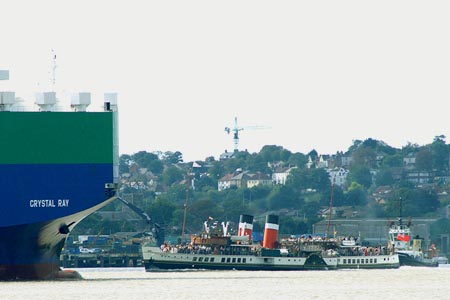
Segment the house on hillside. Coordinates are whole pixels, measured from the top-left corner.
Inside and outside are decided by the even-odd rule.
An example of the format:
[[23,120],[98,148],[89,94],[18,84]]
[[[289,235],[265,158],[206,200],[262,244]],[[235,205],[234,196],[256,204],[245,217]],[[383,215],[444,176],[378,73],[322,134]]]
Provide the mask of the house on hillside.
[[221,191],[229,188],[234,187],[238,188],[247,186],[247,182],[250,177],[247,172],[236,172],[238,173],[228,174],[219,179],[218,184],[218,190]]
[[393,188],[390,186],[379,186],[372,194],[372,195],[374,199],[378,204],[382,205],[386,204],[388,198],[392,197],[393,193]]
[[432,172],[420,171],[410,171],[412,172],[407,172],[406,177],[407,180],[415,184],[423,184],[430,183],[432,182],[434,177]]
[[280,167],[276,169],[275,170],[272,174],[272,180],[274,184],[278,184],[285,185],[286,183],[287,177],[289,176],[293,169],[295,169],[298,167],[292,167],[288,166],[290,167]]
[[234,156],[234,152],[228,152],[226,149],[225,152],[221,154],[220,155],[219,160],[222,161],[230,159]]
[[408,154],[408,155],[403,158],[403,167],[407,170],[411,170],[415,168],[415,164],[416,158],[415,154],[411,153]]
[[329,155],[319,155],[318,162],[317,160],[316,167],[319,168],[328,168],[328,163]]
[[352,165],[353,161],[353,157],[350,155],[343,155],[341,158],[341,166],[344,167],[348,167]]
[[272,179],[269,175],[259,172],[253,174],[249,174],[249,177],[247,181],[247,188],[251,188],[257,186],[272,186],[273,182],[272,183]]
[[341,187],[346,183],[349,172],[350,171],[343,168],[335,168],[333,169],[327,169],[327,173],[329,174],[330,181],[336,185]]

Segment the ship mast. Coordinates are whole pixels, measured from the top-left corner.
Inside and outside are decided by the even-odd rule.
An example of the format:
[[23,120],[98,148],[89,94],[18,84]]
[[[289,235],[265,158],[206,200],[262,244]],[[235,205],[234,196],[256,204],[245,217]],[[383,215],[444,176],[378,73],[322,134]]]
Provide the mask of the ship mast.
[[56,70],[57,66],[56,61],[56,54],[54,50],[55,49],[51,49],[52,55],[51,77],[50,79],[54,89],[56,82]]
[[183,219],[182,230],[181,241],[184,242],[185,238],[185,229],[186,223],[187,209],[188,205],[191,182],[190,177],[191,179],[191,175],[189,172],[187,178],[187,183],[186,198],[184,206],[184,214]]
[[326,237],[329,237],[329,231],[331,223],[331,219],[333,204],[334,197],[334,193],[335,177],[333,177],[333,179],[331,187],[330,207],[329,208],[328,221],[326,233]]

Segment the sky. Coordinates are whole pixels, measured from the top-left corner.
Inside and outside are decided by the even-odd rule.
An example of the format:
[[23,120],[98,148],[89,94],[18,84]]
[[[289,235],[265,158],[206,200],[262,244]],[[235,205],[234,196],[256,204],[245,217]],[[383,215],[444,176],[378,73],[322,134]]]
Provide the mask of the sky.
[[277,145],[294,152],[307,153],[313,149],[324,155],[347,150],[354,140],[379,139],[392,146],[400,148],[408,143],[422,145],[431,143],[437,135],[450,136],[449,106],[450,92],[450,1],[225,1],[144,1],[132,0],[122,1],[0,0],[0,69],[10,69],[10,82],[0,82],[0,90],[14,89],[17,94],[29,94],[49,88],[52,48],[57,55],[56,86],[66,92],[90,91],[93,97],[92,107],[101,107],[103,92],[118,92],[120,154],[131,154],[141,151],[181,151],[185,161],[202,160],[209,156],[217,157],[226,150],[233,151],[233,136],[224,131],[225,127],[234,127],[234,117],[244,130],[240,131],[239,149],[258,153],[264,145]]

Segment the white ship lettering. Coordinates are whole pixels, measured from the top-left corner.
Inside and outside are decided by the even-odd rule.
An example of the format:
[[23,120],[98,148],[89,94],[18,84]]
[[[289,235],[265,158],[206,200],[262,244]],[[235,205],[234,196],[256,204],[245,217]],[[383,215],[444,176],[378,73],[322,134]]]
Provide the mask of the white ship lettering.
[[59,199],[56,201],[53,199],[33,199],[29,201],[29,207],[34,208],[42,208],[69,207],[69,199]]
[[55,207],[55,204],[53,199],[42,199],[36,200],[32,199],[34,200],[30,200],[29,205],[33,208],[44,207],[42,208],[49,207]]
[[58,207],[68,207],[69,205],[69,199],[58,199]]

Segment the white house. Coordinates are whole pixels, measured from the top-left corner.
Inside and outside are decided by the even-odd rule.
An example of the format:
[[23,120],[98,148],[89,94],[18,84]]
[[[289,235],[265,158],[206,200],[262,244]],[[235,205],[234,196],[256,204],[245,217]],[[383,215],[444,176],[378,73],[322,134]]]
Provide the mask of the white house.
[[282,185],[286,184],[286,182],[287,178],[293,169],[298,168],[296,167],[280,167],[275,170],[272,175],[272,180],[274,184],[282,184]]
[[346,182],[348,176],[349,170],[347,170],[343,168],[335,168],[333,169],[327,169],[327,171],[329,175],[330,181],[335,183],[338,186],[343,186]]

